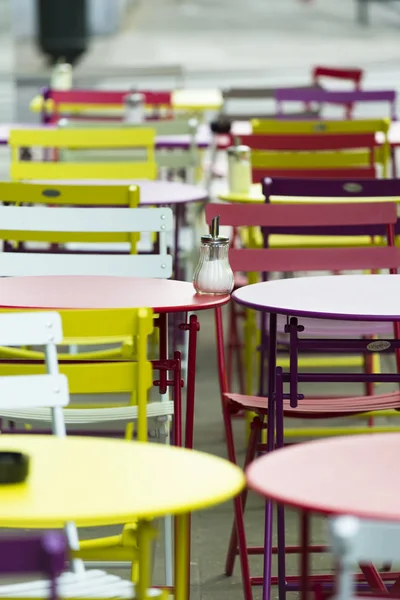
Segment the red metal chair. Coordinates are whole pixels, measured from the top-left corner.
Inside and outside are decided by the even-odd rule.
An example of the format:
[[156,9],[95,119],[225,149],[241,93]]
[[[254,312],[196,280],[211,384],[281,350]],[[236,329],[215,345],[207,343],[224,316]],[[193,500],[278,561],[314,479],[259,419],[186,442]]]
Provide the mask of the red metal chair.
[[[315,66],[312,71],[312,79],[314,84],[321,85],[321,79],[332,79],[340,81],[345,81],[352,82],[356,90],[361,89],[361,82],[364,75],[364,70],[357,68],[341,68],[321,66]],[[346,119],[352,119],[353,103],[343,104],[346,109]]]
[[[395,273],[400,265],[400,250],[394,246],[394,227],[397,221],[396,206],[392,203],[340,204],[340,211],[336,205],[325,204],[321,205],[221,205],[211,204],[206,207],[206,219],[209,224],[214,216],[219,215],[221,225],[235,227],[250,227],[257,226],[271,228],[338,227],[342,228],[365,227],[367,231],[376,226],[386,226],[388,245],[350,248],[252,249],[231,249],[229,257],[233,271],[248,272],[258,271],[262,273],[276,272],[317,271],[326,270],[333,271],[385,269]],[[246,467],[258,452],[267,450],[265,444],[259,444],[265,423],[267,401],[264,392],[265,383],[262,371],[265,365],[263,348],[261,354],[260,396],[250,396],[231,393],[228,387],[222,335],[218,333],[218,363],[225,431],[229,459],[236,464],[236,455],[232,427],[232,415],[243,409],[257,413],[253,420],[245,462]],[[301,404],[300,409],[292,409],[285,400],[284,413],[292,417],[311,418],[331,418],[343,415],[361,414],[367,411],[400,408],[400,392],[367,397],[330,398],[329,411],[326,410],[327,402],[326,397],[313,399]],[[262,585],[263,577],[250,577],[248,556],[263,554],[263,547],[247,548],[244,521],[244,511],[248,492],[244,492],[240,500],[235,501],[235,518],[232,529],[225,569],[227,575],[232,575],[236,556],[240,555],[245,599],[252,599],[252,585]],[[368,331],[369,324],[362,323],[357,329],[357,336],[376,334],[378,330]],[[296,553],[299,548],[295,546],[286,548],[286,553]],[[400,324],[395,324],[395,336],[400,337]],[[310,548],[314,552],[320,552],[325,549],[319,546]],[[397,353],[397,369],[400,373],[400,358]],[[294,577],[287,577],[288,582],[299,581]],[[277,577],[271,579],[273,585],[277,584]],[[356,332],[352,326],[352,336]]]

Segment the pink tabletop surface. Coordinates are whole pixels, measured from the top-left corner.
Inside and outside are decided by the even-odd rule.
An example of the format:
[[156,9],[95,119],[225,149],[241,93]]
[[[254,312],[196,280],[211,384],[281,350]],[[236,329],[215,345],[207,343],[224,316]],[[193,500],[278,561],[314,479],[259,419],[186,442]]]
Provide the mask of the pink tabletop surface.
[[259,283],[242,287],[234,292],[232,296],[238,303],[259,310],[292,316],[328,319],[340,319],[354,321],[395,321],[400,320],[400,275],[348,275],[305,277],[299,277]]
[[156,312],[165,313],[183,311],[193,311],[209,309],[225,304],[230,300],[230,295],[200,295],[195,292],[192,283],[173,280],[102,276],[43,276],[31,277],[20,277],[0,278],[0,306],[4,308],[85,309],[90,309],[152,307]]
[[166,205],[197,202],[206,200],[208,196],[206,190],[199,186],[184,183],[167,181],[154,181],[135,179],[129,180],[119,179],[115,180],[93,179],[77,179],[75,180],[39,180],[25,181],[30,184],[77,185],[115,185],[123,186],[136,185],[140,186],[140,205]]
[[400,481],[396,471],[396,460],[400,450],[400,433],[349,436],[303,443],[275,451],[256,460],[247,468],[246,473],[249,487],[263,496],[278,502],[305,510],[326,514],[348,514],[363,518],[383,520],[400,520]]

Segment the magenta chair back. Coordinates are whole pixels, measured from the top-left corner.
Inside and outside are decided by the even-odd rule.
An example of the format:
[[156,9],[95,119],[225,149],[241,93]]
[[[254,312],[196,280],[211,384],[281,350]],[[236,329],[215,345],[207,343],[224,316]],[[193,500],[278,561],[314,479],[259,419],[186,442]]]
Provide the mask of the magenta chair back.
[[262,204],[245,205],[235,204],[209,204],[206,208],[206,222],[211,225],[212,217],[220,216],[220,225],[235,227],[261,227],[269,230],[283,228],[301,229],[305,227],[319,228],[336,227],[344,228],[357,226],[366,228],[378,225],[385,225],[388,242],[387,246],[278,249],[263,248],[259,249],[239,248],[230,248],[229,259],[234,272],[265,272],[327,271],[372,270],[388,269],[394,272],[400,264],[400,250],[394,246],[394,227],[397,221],[397,213],[395,203],[340,204],[340,210],[333,204],[310,205],[302,204],[296,205]]
[[352,106],[356,103],[385,102],[389,103],[390,117],[393,120],[397,120],[397,112],[396,108],[397,94],[395,90],[363,90],[333,91],[315,88],[282,88],[275,91],[275,95],[277,116],[284,116],[283,105],[284,102],[301,102],[309,106],[313,103],[318,103],[322,109],[323,105],[336,104],[340,104],[346,106]]
[[57,579],[64,570],[67,556],[67,545],[65,537],[61,534],[57,532],[49,532],[39,537],[11,538],[4,538],[0,539],[0,574],[9,575],[25,574],[30,575],[44,575],[49,581],[49,598],[52,600],[57,600]]

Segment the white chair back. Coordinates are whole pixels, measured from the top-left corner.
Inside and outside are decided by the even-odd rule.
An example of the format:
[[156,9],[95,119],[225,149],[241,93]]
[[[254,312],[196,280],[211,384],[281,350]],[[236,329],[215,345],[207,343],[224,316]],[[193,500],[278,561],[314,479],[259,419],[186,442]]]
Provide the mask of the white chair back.
[[0,409],[39,408],[52,408],[52,417],[53,433],[61,438],[66,435],[65,426],[62,408],[69,403],[68,381],[65,375],[59,374],[56,344],[61,342],[63,337],[61,319],[60,315],[54,312],[35,312],[31,313],[0,314],[0,346],[42,345],[45,347],[45,357],[47,374],[43,375],[20,376],[0,377]]
[[0,276],[55,275],[101,275],[168,278],[172,275],[172,256],[167,253],[167,233],[173,230],[173,216],[171,208],[61,208],[0,206],[0,234],[3,239],[13,239],[13,233],[20,232],[94,233],[141,233],[146,232],[159,234],[159,249],[157,254],[115,255],[102,253],[99,261],[99,255],[83,255],[58,253],[12,252],[0,252]]
[[341,516],[330,520],[330,534],[333,553],[338,565],[337,596],[338,600],[351,600],[356,597],[353,573],[357,570],[358,566],[369,562],[390,563],[400,560],[400,523],[364,520],[349,516]]

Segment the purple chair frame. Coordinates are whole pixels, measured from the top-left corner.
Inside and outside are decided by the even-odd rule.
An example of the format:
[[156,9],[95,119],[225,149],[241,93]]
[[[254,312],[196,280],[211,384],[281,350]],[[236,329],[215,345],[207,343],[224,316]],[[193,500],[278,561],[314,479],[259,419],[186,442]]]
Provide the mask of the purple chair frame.
[[[326,228],[327,224],[337,227],[341,223],[351,228],[359,224],[363,227],[369,227],[376,223],[385,224],[389,247],[330,249],[273,250],[266,247],[262,249],[230,249],[230,260],[234,271],[287,271],[332,269],[389,268],[391,273],[397,272],[400,262],[400,250],[394,246],[394,226],[396,222],[396,209],[392,202],[374,205],[343,203],[339,212],[333,204],[317,205],[291,205],[289,210],[285,205],[208,205],[206,211],[207,222],[219,214],[221,224],[235,227],[244,226],[255,226],[268,227],[273,222],[273,229],[291,227],[299,230],[310,224],[315,228]],[[281,373],[276,365],[277,351],[277,313],[269,313],[269,329],[262,327],[260,371],[266,373],[260,379],[260,395],[264,408],[266,395],[268,419],[266,425],[259,416],[253,422],[246,461],[250,460],[256,449],[260,429],[267,429],[267,444],[258,446],[260,450],[270,452],[283,445],[283,398],[277,396],[277,375],[290,384],[289,400],[292,407],[296,407],[298,401],[304,399],[297,391],[297,382],[344,382],[400,382],[400,374],[374,374],[298,373],[297,367],[298,351],[319,349],[328,352],[334,346],[346,353],[365,350],[366,340],[346,339],[342,340],[298,338],[298,332],[302,329],[295,317],[289,320],[286,330],[290,337],[290,373]],[[252,598],[251,585],[263,584],[263,600],[270,600],[272,545],[272,503],[267,500],[265,515],[264,578],[250,577],[247,560],[242,555],[246,541],[244,532],[243,513],[235,511],[238,526],[232,532],[226,567],[227,574],[231,574],[238,541],[241,549],[242,575],[246,600]],[[278,506],[278,572],[279,600],[285,600],[287,590],[298,590],[298,583],[286,583],[284,511],[283,506]],[[229,458],[235,463],[235,454],[230,419],[227,413],[227,405],[223,399],[223,409]],[[397,361],[400,366],[400,323],[395,323],[395,339],[390,347],[396,350]],[[231,395],[224,390],[226,382],[221,382],[223,398],[231,396],[235,403],[235,394]],[[369,576],[374,577],[373,569],[368,567]],[[260,554],[257,547],[249,554]],[[242,494],[241,501],[244,507],[246,499]],[[252,410],[251,397],[247,410]],[[264,310],[261,317],[267,318]]]
[[307,104],[316,103],[321,105],[326,104],[343,104],[352,105],[353,103],[380,102],[388,102],[390,106],[390,118],[397,121],[397,112],[396,108],[397,94],[395,90],[362,90],[334,91],[318,89],[281,88],[276,90],[275,95],[277,115],[284,116],[282,102],[302,102]]
[[40,537],[12,538],[6,538],[0,539],[0,574],[41,574],[46,576],[49,580],[50,585],[49,592],[49,596],[50,600],[57,600],[57,579],[64,570],[66,561],[67,545],[65,537],[61,534],[57,532],[49,532]]

